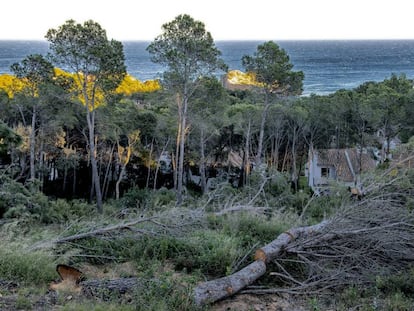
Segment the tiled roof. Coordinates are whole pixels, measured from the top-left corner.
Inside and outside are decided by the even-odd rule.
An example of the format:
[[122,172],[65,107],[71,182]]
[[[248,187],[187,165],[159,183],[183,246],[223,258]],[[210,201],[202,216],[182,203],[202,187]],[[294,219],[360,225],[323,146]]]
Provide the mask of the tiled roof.
[[375,161],[369,154],[365,153],[360,154],[360,152],[355,148],[351,149],[328,149],[320,150],[316,151],[318,155],[318,166],[331,166],[335,167],[336,172],[338,180],[346,182],[353,182],[355,178],[355,174],[358,174],[360,171],[360,162],[361,164],[361,171],[364,172],[375,168],[376,164]]
[[393,153],[392,162],[392,164],[397,166],[400,167],[410,168],[414,168],[414,151],[404,150],[402,148],[396,152]]

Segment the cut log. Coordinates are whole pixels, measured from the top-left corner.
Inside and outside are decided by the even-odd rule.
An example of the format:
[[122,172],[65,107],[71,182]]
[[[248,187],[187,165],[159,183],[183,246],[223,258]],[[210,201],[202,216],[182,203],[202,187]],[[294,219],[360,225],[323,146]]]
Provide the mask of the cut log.
[[218,279],[205,282],[196,287],[194,295],[196,304],[201,305],[212,303],[217,301],[223,298],[228,297],[239,291],[250,284],[266,273],[266,265],[262,260],[257,260],[247,266],[241,270],[229,276]]
[[287,247],[289,243],[296,239],[303,234],[307,235],[321,231],[328,223],[327,220],[316,225],[304,227],[293,228],[288,231],[281,234],[274,240],[272,242],[257,250],[255,256],[255,261],[250,264],[241,270],[229,276],[205,282],[198,285],[194,291],[194,300],[197,305],[203,305],[210,304],[222,299],[232,296],[247,286],[250,285],[266,273],[266,264],[277,258],[283,251]]
[[261,260],[268,263],[277,258],[288,244],[296,239],[300,236],[304,234],[309,235],[316,232],[320,232],[328,223],[326,220],[322,222],[312,226],[293,228],[281,234],[274,240],[268,244],[261,248],[256,251],[254,259],[257,260]]

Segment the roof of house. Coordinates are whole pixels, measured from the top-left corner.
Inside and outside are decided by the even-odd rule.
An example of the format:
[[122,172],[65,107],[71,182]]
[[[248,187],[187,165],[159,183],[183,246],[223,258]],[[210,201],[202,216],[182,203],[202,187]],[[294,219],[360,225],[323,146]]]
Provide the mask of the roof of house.
[[392,160],[392,164],[398,167],[410,168],[414,168],[414,152],[406,149],[400,148],[399,150],[393,153]]
[[353,182],[355,179],[355,175],[360,172],[365,172],[375,168],[376,164],[375,160],[367,153],[363,152],[361,153],[355,148],[350,149],[332,149],[314,150],[318,155],[318,166],[332,166],[335,168],[338,180],[346,182]]

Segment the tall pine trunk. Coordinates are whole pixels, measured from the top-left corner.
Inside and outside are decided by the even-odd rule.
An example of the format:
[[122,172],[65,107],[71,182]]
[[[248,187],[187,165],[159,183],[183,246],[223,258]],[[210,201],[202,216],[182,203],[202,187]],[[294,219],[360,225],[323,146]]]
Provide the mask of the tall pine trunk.
[[178,165],[177,188],[177,204],[179,207],[182,203],[183,197],[183,186],[184,164],[185,141],[186,124],[187,114],[188,100],[186,95],[184,95],[181,108],[182,108],[181,120],[180,129],[179,154]]
[[260,128],[259,135],[258,147],[255,161],[257,166],[259,166],[262,162],[262,154],[263,146],[264,134],[266,119],[268,111],[270,105],[269,100],[269,93],[267,89],[265,91],[265,99],[264,106],[262,112]]
[[35,104],[33,105],[32,118],[31,126],[30,139],[30,179],[32,182],[35,178],[35,149],[36,125],[36,121],[37,115],[36,106]]
[[207,192],[206,170],[205,163],[205,145],[204,130],[205,129],[201,128],[200,135],[200,171],[201,179],[200,177],[201,183],[201,190],[203,194]]
[[87,120],[89,135],[90,158],[91,162],[92,174],[92,179],[94,186],[95,193],[96,197],[97,209],[99,213],[103,212],[102,194],[101,192],[100,181],[97,162],[96,154],[95,137],[95,111],[90,111],[87,104],[86,106],[87,112]]

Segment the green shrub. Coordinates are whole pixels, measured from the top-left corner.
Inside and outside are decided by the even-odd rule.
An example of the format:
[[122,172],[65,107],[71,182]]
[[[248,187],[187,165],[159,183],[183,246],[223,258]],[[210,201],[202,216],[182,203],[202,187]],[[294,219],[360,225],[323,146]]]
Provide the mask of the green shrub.
[[28,209],[31,205],[31,192],[26,188],[22,184],[15,181],[3,173],[0,177],[0,217],[12,218],[16,218],[29,213]]
[[151,205],[152,209],[157,210],[161,210],[159,209],[172,204],[172,203],[175,204],[176,199],[176,195],[175,191],[167,189],[168,188],[161,188],[151,193]]
[[399,292],[396,292],[390,296],[386,298],[385,303],[385,310],[390,311],[412,311],[413,309],[413,301],[407,298],[403,293]]
[[376,281],[376,285],[378,289],[380,289],[383,293],[387,294],[398,293],[402,293],[407,296],[414,298],[414,267],[408,271],[401,272],[397,274],[386,277],[377,277]]
[[43,252],[38,251],[36,252],[30,252],[3,246],[0,250],[0,278],[26,283],[39,284],[46,284],[57,277],[55,269],[55,265],[51,256]]
[[275,197],[277,197],[285,193],[290,193],[291,189],[289,181],[286,175],[282,173],[277,171],[273,171],[271,177],[271,178],[266,187],[266,192]]
[[61,223],[93,214],[95,210],[94,206],[89,205],[82,201],[76,200],[69,202],[63,199],[51,200],[45,195],[37,189],[35,183],[24,185],[4,176],[0,180],[0,217],[8,218],[23,219],[45,224],[56,223]]
[[285,223],[280,223],[277,219],[273,218],[269,219],[263,216],[255,216],[243,214],[238,217],[238,223],[236,223],[237,232],[237,236],[241,238],[244,244],[255,242],[263,244],[267,243],[275,239],[275,238],[290,227]]
[[75,200],[69,201],[62,199],[58,199],[49,202],[49,205],[40,212],[41,216],[41,223],[64,223],[68,221],[75,220],[86,217],[86,216],[90,217],[96,215],[96,207],[81,200]]
[[18,294],[17,299],[16,297],[15,308],[18,310],[32,310],[32,301],[27,297],[21,294]]
[[206,274],[217,275],[224,275],[232,268],[232,264],[243,254],[239,239],[219,232],[209,231],[198,231],[182,237],[166,236],[144,236],[138,239],[131,237],[123,237],[116,239],[101,239],[97,238],[85,240],[78,244],[80,249],[82,249],[88,261],[94,264],[101,264],[110,261],[122,262],[131,260],[142,266],[147,266],[149,262],[159,261],[164,262],[168,261],[174,264],[178,270],[184,269],[188,271],[198,270]]
[[165,188],[161,188],[156,190],[144,189],[136,187],[129,189],[124,195],[115,205],[122,208],[141,209],[150,209],[154,211],[159,211],[165,209],[166,206],[171,206],[175,204],[176,196],[176,191]]
[[241,249],[239,241],[235,238],[219,232],[209,231],[200,231],[180,241],[183,243],[183,247],[173,260],[178,269],[186,269],[187,271],[198,270],[205,274],[220,276],[224,275],[232,269],[232,265],[241,254]]
[[192,297],[191,285],[184,285],[179,283],[171,277],[162,276],[156,281],[148,281],[146,284],[144,289],[141,288],[134,293],[133,302],[136,307],[136,310],[151,311],[159,311],[180,310],[184,311],[201,310],[194,305]]
[[129,189],[122,197],[119,202],[120,203],[118,204],[124,208],[133,208],[144,209],[147,207],[149,199],[150,191],[147,189],[142,189],[136,186]]
[[340,300],[344,306],[348,309],[355,306],[355,305],[359,304],[362,296],[361,290],[358,287],[354,286],[350,286],[343,291],[340,296]]
[[207,219],[209,224],[209,228],[213,230],[220,230],[225,234],[233,237],[239,240],[242,246],[248,246],[256,243],[263,244],[267,243],[275,239],[280,234],[290,228],[292,225],[290,221],[287,217],[281,218],[275,216],[269,217],[261,215],[253,215],[246,213],[239,214],[228,216],[218,216],[210,215]]
[[344,202],[349,199],[350,195],[347,193],[343,194],[339,192],[335,194],[333,192],[329,195],[324,195],[313,199],[309,204],[306,211],[306,216],[307,216],[314,220],[314,222],[318,222],[325,218],[330,216],[338,209],[342,206],[344,206]]

